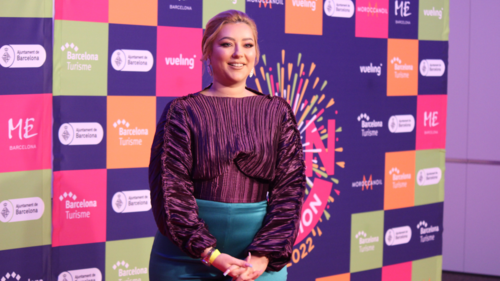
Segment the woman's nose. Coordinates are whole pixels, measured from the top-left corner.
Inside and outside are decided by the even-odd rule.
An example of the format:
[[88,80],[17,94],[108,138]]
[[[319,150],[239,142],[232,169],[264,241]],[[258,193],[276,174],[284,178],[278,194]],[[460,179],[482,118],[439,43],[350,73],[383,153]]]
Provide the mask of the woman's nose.
[[243,47],[241,47],[237,44],[236,43],[233,55],[235,57],[241,57],[243,55],[242,48]]

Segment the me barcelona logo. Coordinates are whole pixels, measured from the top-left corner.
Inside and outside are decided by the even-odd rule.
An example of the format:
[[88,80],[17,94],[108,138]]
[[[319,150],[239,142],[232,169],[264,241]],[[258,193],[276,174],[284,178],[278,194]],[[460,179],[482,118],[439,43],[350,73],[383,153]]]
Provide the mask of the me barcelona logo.
[[281,51],[281,61],[274,64],[266,60],[266,55],[262,54],[262,61],[264,65],[255,68],[256,77],[253,79],[256,87],[260,92],[282,97],[289,103],[296,117],[298,128],[300,132],[303,149],[305,155],[306,175],[306,196],[300,218],[300,227],[292,255],[292,261],[288,264],[288,268],[303,259],[315,248],[313,239],[321,239],[323,234],[319,223],[325,223],[330,219],[331,215],[328,210],[336,197],[340,196],[340,191],[333,186],[339,184],[339,180],[335,176],[335,165],[341,168],[345,168],[345,161],[339,161],[335,162],[337,158],[335,154],[343,152],[343,147],[336,147],[336,134],[342,133],[342,127],[338,126],[335,119],[327,119],[326,116],[337,115],[335,100],[330,93],[325,91],[328,81],[320,78],[315,71],[317,65],[313,62],[309,62],[302,58],[302,53],[298,53],[297,57],[286,60],[286,50]]

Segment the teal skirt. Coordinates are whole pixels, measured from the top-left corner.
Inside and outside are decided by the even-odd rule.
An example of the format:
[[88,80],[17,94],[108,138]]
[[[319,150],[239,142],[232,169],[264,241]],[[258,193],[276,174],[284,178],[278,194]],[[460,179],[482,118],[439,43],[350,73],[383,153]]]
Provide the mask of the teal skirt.
[[[225,253],[237,258],[242,259],[246,259],[245,250],[251,243],[255,235],[261,227],[267,210],[267,202],[265,201],[254,203],[226,203],[197,199],[197,203],[199,208],[199,217],[204,220],[210,232],[217,240],[217,248],[221,253]],[[224,277],[218,269],[204,265],[200,260],[191,258],[183,252],[166,237],[158,231],[155,237],[150,258],[149,271],[149,281],[158,281],[193,280],[205,281],[206,280],[232,280],[230,276]],[[287,269],[285,266],[280,272],[265,272],[256,280],[263,281],[285,281],[287,278]]]

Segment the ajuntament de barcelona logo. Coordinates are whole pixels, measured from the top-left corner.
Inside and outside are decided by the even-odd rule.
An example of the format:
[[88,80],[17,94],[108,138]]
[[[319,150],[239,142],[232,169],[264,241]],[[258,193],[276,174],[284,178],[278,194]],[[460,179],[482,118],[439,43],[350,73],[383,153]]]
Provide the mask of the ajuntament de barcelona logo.
[[340,194],[340,190],[335,187],[339,184],[339,179],[335,178],[335,166],[345,169],[345,162],[341,160],[337,162],[335,153],[343,153],[343,147],[336,147],[337,134],[342,132],[342,127],[337,125],[335,119],[327,119],[332,116],[336,116],[338,112],[335,108],[335,101],[331,94],[324,91],[328,83],[326,79],[322,79],[315,74],[316,64],[312,62],[304,62],[301,52],[291,62],[285,60],[285,50],[281,51],[281,61],[275,64],[267,63],[265,54],[262,55],[263,66],[256,66],[254,79],[255,85],[260,92],[282,97],[289,103],[295,115],[300,133],[305,158],[306,172],[306,195],[300,218],[300,227],[292,255],[292,260],[287,266],[298,263],[314,250],[314,239],[322,239],[323,233],[320,227],[322,223],[328,223],[331,216],[329,210],[331,205]]

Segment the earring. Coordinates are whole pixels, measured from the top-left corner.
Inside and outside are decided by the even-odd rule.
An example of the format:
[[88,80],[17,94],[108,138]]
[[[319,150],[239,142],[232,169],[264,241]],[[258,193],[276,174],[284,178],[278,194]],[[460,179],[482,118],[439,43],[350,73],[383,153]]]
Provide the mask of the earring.
[[251,78],[254,74],[254,69],[252,69],[249,75]]

